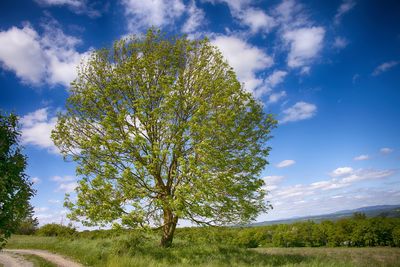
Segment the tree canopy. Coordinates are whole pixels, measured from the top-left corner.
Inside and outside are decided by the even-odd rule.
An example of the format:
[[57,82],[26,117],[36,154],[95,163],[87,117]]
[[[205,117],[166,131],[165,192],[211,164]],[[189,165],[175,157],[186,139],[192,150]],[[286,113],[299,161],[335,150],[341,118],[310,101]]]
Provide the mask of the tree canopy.
[[8,116],[0,113],[0,250],[5,244],[6,240],[12,233],[18,229],[20,223],[27,215],[31,209],[29,202],[34,193],[28,178],[24,172],[26,167],[26,158],[21,152],[21,148],[18,143],[20,134],[17,128],[17,124],[18,120],[16,116],[12,114]]
[[198,224],[217,225],[247,222],[254,219],[262,211],[267,211],[271,205],[265,200],[264,182],[258,177],[265,166],[270,149],[266,142],[271,138],[270,133],[276,122],[271,115],[264,113],[262,105],[249,93],[245,91],[231,68],[216,47],[212,46],[208,40],[189,40],[184,37],[168,37],[151,28],[144,36],[133,36],[116,42],[112,48],[95,51],[87,61],[80,66],[77,79],[72,82],[65,113],[60,114],[52,138],[63,154],[78,163],[77,174],[82,177],[76,190],[77,198],[76,202],[67,200],[66,204],[71,210],[70,218],[78,220],[87,225],[118,223],[131,227],[142,226],[160,226],[163,230],[161,246],[170,246],[178,219],[186,219]]

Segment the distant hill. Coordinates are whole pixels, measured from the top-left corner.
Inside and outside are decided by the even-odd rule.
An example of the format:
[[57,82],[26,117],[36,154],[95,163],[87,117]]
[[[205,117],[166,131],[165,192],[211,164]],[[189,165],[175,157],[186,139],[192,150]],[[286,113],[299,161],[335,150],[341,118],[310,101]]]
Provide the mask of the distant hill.
[[351,210],[344,210],[332,213],[320,215],[302,217],[298,217],[279,220],[267,221],[250,224],[249,226],[260,226],[278,224],[288,224],[296,222],[306,221],[311,220],[316,222],[320,222],[325,220],[329,220],[334,221],[344,218],[351,217],[355,212],[359,212],[363,213],[368,217],[384,216],[389,217],[400,217],[400,204],[398,205],[383,205],[371,206],[363,207]]

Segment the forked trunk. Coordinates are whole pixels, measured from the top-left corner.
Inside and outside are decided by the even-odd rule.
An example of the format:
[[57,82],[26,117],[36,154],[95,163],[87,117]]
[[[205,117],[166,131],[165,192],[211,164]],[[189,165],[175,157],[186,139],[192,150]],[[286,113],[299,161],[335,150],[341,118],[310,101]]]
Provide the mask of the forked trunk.
[[169,247],[172,245],[173,237],[176,227],[178,221],[178,217],[173,215],[173,214],[171,210],[164,210],[164,224],[162,228],[162,232],[163,231],[160,245],[163,247]]

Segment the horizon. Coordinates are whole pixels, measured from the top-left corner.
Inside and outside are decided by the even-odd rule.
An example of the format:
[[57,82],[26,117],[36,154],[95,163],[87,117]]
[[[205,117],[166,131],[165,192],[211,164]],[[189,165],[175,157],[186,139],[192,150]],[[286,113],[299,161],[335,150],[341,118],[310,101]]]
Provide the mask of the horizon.
[[[21,141],[28,159],[27,173],[38,192],[31,202],[41,225],[52,222],[58,223],[64,220],[67,212],[63,206],[64,193],[72,193],[80,178],[75,175],[75,162],[65,162],[50,138],[50,133],[56,122],[56,114],[65,108],[69,84],[76,76],[76,65],[93,50],[111,46],[114,41],[130,34],[141,34],[153,25],[169,35],[185,35],[197,39],[207,36],[220,50],[237,74],[238,80],[263,104],[265,112],[274,114],[279,123],[269,143],[272,149],[268,158],[269,163],[259,177],[267,183],[265,189],[270,192],[265,198],[275,207],[267,213],[258,215],[257,222],[326,214],[343,210],[350,210],[366,206],[400,204],[400,105],[400,16],[400,4],[393,1],[362,1],[358,0],[312,1],[281,0],[277,1],[223,0],[171,1],[147,2],[143,0],[102,1],[98,2],[65,0],[25,0],[17,2],[4,0],[0,5],[0,111],[15,112],[20,118],[22,134]],[[179,226],[188,226],[184,220]]]

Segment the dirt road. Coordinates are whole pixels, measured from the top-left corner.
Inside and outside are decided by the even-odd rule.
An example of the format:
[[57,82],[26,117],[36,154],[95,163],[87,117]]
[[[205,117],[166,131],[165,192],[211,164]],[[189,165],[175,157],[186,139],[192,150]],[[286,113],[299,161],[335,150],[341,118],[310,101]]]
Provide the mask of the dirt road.
[[2,251],[4,252],[0,252],[0,264],[2,264],[6,267],[33,267],[33,264],[25,260],[21,259],[21,257],[17,258],[18,256],[15,254],[27,254],[36,255],[45,259],[48,261],[53,263],[60,267],[84,267],[80,264],[66,258],[65,257],[42,250],[20,249],[6,249]]
[[1,251],[0,254],[0,265],[2,265],[5,267],[33,267],[33,265],[32,263],[27,261],[20,256],[17,255],[12,253]]

